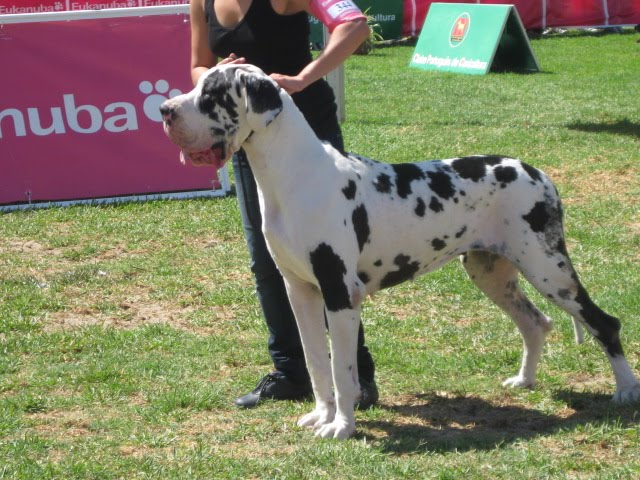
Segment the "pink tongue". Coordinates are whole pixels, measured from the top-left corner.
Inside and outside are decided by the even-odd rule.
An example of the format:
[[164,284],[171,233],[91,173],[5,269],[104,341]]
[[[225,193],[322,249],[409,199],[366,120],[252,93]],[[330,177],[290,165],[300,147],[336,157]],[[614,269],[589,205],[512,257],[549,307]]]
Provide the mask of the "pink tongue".
[[217,170],[223,167],[227,159],[222,157],[223,150],[220,146],[219,148],[205,150],[200,152],[191,152],[181,151],[180,156],[181,163],[186,163],[187,159],[195,166],[212,166]]

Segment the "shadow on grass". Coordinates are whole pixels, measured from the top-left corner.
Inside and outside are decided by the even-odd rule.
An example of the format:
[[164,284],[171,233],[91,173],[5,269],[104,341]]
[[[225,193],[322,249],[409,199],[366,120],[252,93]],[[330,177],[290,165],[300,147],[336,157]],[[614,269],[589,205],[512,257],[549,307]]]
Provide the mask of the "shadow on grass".
[[592,133],[610,133],[630,136],[640,138],[640,124],[631,121],[626,119],[611,123],[584,123],[580,122],[568,125],[568,129]]
[[614,37],[629,36],[637,35],[637,30],[628,28],[620,32],[610,29],[601,28],[596,29],[569,28],[565,29],[561,28],[546,34],[544,34],[539,30],[528,30],[527,32],[530,40],[541,41],[539,40],[560,39],[573,39],[580,38],[612,36]]
[[638,405],[624,406],[613,404],[610,395],[577,392],[561,390],[555,393],[555,399],[564,403],[574,411],[563,416],[550,414],[516,405],[496,405],[480,398],[464,397],[449,398],[431,394],[415,396],[410,405],[380,406],[395,414],[393,420],[360,421],[361,427],[384,431],[388,435],[380,440],[381,450],[393,454],[404,454],[428,451],[441,453],[454,451],[489,450],[505,445],[567,430],[586,424],[614,425],[618,428],[638,423]]

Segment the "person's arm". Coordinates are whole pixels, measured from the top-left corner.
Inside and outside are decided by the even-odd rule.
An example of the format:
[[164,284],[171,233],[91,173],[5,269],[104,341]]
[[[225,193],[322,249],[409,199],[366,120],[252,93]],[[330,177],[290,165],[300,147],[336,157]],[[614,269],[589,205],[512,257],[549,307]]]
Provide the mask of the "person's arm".
[[208,40],[208,28],[204,11],[204,0],[190,0],[190,7],[191,39],[191,79],[194,86],[201,76],[212,67],[229,63],[239,64],[247,62],[244,57],[237,58],[233,53],[228,57],[218,61],[218,57],[210,50]]
[[200,76],[209,69],[216,65],[217,61],[216,57],[210,49],[208,43],[208,32],[204,9],[204,0],[190,0],[190,7],[191,43],[191,78],[194,85],[196,84]]
[[[275,73],[270,76],[289,93],[294,93],[302,90],[312,83],[325,76],[336,68],[354,52],[369,35],[369,27],[366,18],[363,17],[341,23],[334,28],[327,44],[320,55],[295,76],[288,76]],[[279,13],[289,13],[301,8],[311,14],[310,0],[273,0],[274,9]]]

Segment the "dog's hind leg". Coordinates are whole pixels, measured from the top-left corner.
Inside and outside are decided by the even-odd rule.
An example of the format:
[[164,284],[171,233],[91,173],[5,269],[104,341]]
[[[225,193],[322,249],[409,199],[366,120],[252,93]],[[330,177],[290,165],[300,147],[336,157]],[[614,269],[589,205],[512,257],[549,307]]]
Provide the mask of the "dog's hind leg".
[[[545,201],[536,202],[527,214],[522,216],[524,223],[524,238],[516,230],[511,245],[520,245],[521,253],[512,252],[513,260],[527,280],[541,293],[573,317],[574,321],[582,323],[600,343],[613,369],[617,385],[614,401],[634,401],[640,399],[640,386],[624,355],[619,335],[620,323],[618,319],[605,313],[593,302],[580,282],[568,255],[564,238],[562,216],[562,207],[556,192],[552,194],[550,187],[546,187]],[[575,327],[576,339],[580,341],[581,327]],[[537,239],[537,245],[532,242],[533,238]]]
[[[598,340],[612,367],[617,385],[614,401],[621,402],[640,400],[640,385],[625,357],[620,339],[620,333],[621,325],[618,319],[606,313],[592,301],[586,290],[580,282],[567,254],[564,249],[560,249],[552,255],[547,252],[529,252],[520,265],[523,275],[536,289],[563,310],[573,317],[574,325],[578,322],[583,325]],[[576,333],[576,339],[579,339],[580,327],[575,327]]]
[[509,261],[503,257],[486,251],[471,251],[463,256],[463,264],[470,278],[481,291],[512,318],[519,330],[523,338],[524,349],[522,362],[519,374],[503,382],[504,386],[525,387],[532,387],[535,383],[537,366],[543,351],[545,339],[552,326],[550,319],[540,312],[523,293],[518,284],[518,269]]

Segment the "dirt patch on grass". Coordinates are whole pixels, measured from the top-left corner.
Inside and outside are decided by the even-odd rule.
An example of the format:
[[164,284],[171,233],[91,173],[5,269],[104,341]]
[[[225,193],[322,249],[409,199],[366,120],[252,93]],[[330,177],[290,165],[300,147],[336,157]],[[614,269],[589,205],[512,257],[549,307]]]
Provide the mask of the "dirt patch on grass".
[[567,166],[562,168],[546,168],[545,171],[556,184],[563,187],[567,192],[563,197],[563,203],[579,205],[587,203],[595,198],[604,197],[613,197],[623,202],[632,201],[633,192],[639,193],[638,170],[631,167],[614,170],[592,171],[585,171]]
[[48,255],[58,256],[63,254],[63,249],[59,248],[48,247],[34,240],[10,240],[0,245],[0,253],[15,253],[31,255],[40,255],[46,253]]
[[84,437],[91,434],[91,416],[82,410],[52,410],[54,411],[40,412],[27,415],[28,420],[34,423],[33,429],[40,435],[57,440],[62,440],[70,438]]
[[4,244],[0,244],[0,255],[4,254],[12,260],[8,266],[8,274],[15,276],[21,276],[33,278],[39,285],[46,286],[53,282],[64,279],[79,269],[86,269],[107,262],[134,256],[145,252],[127,250],[124,246],[120,245],[111,246],[107,249],[94,252],[82,252],[83,245],[76,245],[64,247],[52,247],[43,242],[32,240],[9,240]]
[[97,326],[105,328],[133,329],[151,325],[166,325],[174,329],[201,335],[221,334],[224,330],[223,323],[234,317],[231,307],[217,307],[211,311],[211,321],[206,325],[196,325],[187,318],[194,311],[194,307],[181,307],[169,302],[152,302],[147,300],[134,303],[124,302],[118,305],[118,311],[114,314],[107,314],[86,309],[56,312],[48,314],[43,322],[44,332],[50,332],[79,329],[89,327]]

